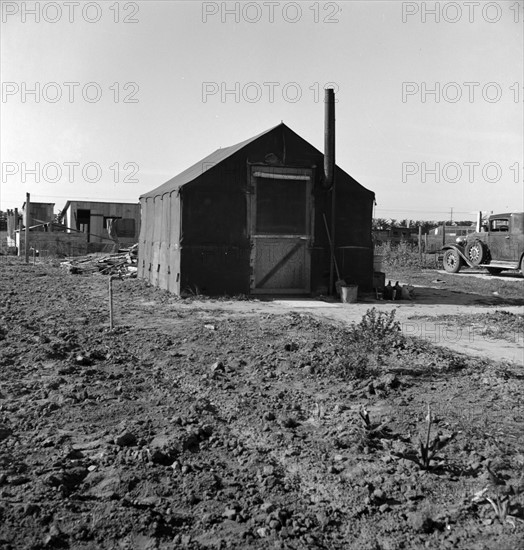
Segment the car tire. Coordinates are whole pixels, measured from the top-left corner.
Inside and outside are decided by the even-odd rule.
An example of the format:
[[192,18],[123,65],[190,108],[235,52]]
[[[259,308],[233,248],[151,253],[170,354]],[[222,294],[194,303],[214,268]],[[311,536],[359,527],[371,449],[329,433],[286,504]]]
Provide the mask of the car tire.
[[465,254],[466,258],[470,261],[472,265],[477,266],[483,263],[486,258],[486,250],[484,244],[479,240],[467,244],[465,250]]
[[444,252],[443,261],[443,265],[446,272],[453,273],[458,273],[462,265],[463,261],[458,252],[454,249],[448,249]]

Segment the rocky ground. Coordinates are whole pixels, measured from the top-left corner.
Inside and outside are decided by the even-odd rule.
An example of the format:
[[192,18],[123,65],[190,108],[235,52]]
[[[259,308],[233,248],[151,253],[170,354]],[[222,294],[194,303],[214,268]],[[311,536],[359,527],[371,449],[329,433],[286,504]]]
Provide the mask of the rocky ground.
[[101,275],[76,275],[50,265],[27,266],[6,257],[0,264],[0,548],[49,548],[100,549],[248,548],[385,550],[431,548],[514,550],[524,548],[524,374],[522,365],[470,357],[402,335],[391,313],[369,311],[360,324],[349,327],[294,311],[278,313],[234,312],[178,299],[135,280],[115,281],[115,330],[108,331],[107,298],[108,278]]

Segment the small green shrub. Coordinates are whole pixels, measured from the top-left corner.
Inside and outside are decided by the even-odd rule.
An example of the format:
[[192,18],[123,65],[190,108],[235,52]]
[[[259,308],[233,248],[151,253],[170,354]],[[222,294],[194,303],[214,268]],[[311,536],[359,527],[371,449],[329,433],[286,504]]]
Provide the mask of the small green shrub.
[[396,311],[386,312],[379,312],[374,308],[368,310],[358,324],[353,323],[345,335],[347,347],[344,360],[343,373],[344,377],[365,378],[377,374],[381,368],[382,357],[391,353],[392,349],[402,347],[406,338],[402,335],[400,323],[395,318]]
[[350,332],[350,338],[351,342],[368,351],[378,352],[380,354],[389,353],[393,347],[397,347],[404,342],[404,338],[401,332],[401,327],[400,322],[395,319],[396,313],[396,309],[389,312],[378,312],[375,307],[367,311],[358,324],[353,323]]

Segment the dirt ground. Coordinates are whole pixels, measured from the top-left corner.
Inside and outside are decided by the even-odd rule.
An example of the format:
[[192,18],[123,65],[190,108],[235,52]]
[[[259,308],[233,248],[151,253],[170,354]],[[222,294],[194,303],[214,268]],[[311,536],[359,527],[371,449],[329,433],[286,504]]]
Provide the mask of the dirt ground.
[[[108,331],[107,275],[74,275],[51,265],[28,266],[4,257],[0,262],[0,543],[2,549],[48,548],[103,549],[243,548],[392,550],[401,549],[524,549],[524,376],[521,332],[503,340],[489,337],[481,326],[441,323],[438,316],[505,311],[521,315],[523,300],[498,295],[454,292],[422,281],[412,302],[387,303],[364,295],[356,305],[320,300],[182,300],[135,280],[114,281],[115,329]],[[436,451],[431,461],[424,461],[420,442]],[[394,309],[399,325],[388,315]]]

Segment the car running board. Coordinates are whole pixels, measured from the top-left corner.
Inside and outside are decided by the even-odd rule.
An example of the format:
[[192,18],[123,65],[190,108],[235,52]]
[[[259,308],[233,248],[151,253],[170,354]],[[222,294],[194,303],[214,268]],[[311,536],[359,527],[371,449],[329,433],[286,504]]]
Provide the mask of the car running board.
[[519,265],[518,262],[514,262],[496,261],[498,262],[493,262],[489,264],[480,264],[476,267],[490,268],[509,269],[519,269]]

